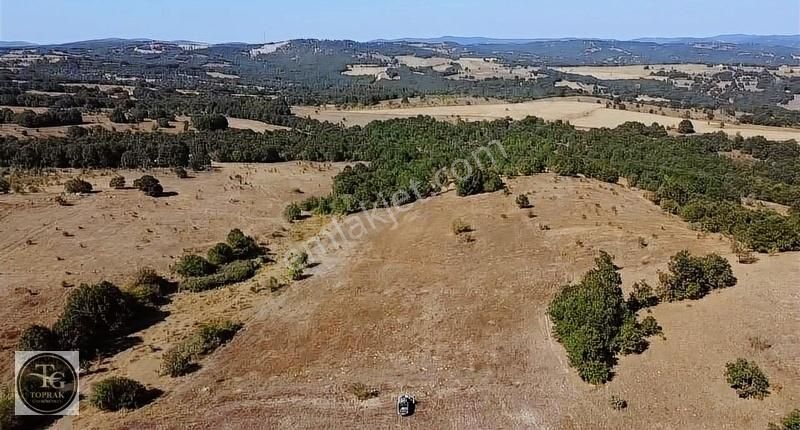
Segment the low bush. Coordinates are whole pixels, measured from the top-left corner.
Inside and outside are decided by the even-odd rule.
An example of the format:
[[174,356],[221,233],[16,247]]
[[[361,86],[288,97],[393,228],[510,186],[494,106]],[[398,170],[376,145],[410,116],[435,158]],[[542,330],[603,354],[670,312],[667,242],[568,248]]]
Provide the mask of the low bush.
[[453,221],[451,228],[454,234],[459,235],[464,233],[468,233],[473,231],[472,227],[462,219],[457,219]]
[[140,383],[131,379],[122,377],[110,377],[95,384],[89,397],[89,400],[92,405],[104,411],[117,411],[123,409],[136,409],[144,405],[148,402],[148,390]]
[[59,350],[59,341],[57,336],[50,328],[39,325],[32,325],[23,331],[20,336],[18,341],[17,348],[18,351],[52,351]]
[[173,269],[176,273],[185,278],[198,277],[209,275],[215,272],[215,267],[208,261],[202,257],[194,254],[184,255],[174,266]]
[[661,300],[672,302],[688,299],[695,300],[703,297],[713,290],[723,288],[732,287],[737,283],[737,279],[733,275],[731,267],[728,261],[719,255],[713,254],[703,257],[696,257],[684,250],[672,257],[669,266],[669,273],[659,273],[660,283],[658,294]]
[[615,395],[612,395],[609,401],[612,408],[612,409],[617,410],[622,410],[626,409],[628,405],[627,401],[620,397]]
[[60,346],[66,350],[79,350],[84,357],[90,357],[110,338],[126,332],[137,313],[137,308],[134,300],[114,285],[108,282],[102,282],[95,285],[84,284],[69,294],[61,315],[52,329],[58,337]]
[[133,185],[135,188],[141,191],[146,195],[152,197],[160,197],[163,193],[163,187],[160,183],[160,181],[151,175],[144,175],[138,179],[134,180]]
[[226,243],[233,249],[233,255],[235,259],[244,259],[257,257],[263,254],[263,251],[253,237],[245,235],[240,229],[233,229],[228,234],[226,238]]
[[362,383],[353,383],[349,388],[349,392],[355,396],[359,401],[365,401],[379,396],[380,392],[376,389],[368,387],[368,386]]
[[218,243],[209,250],[207,254],[207,258],[210,263],[214,265],[223,265],[229,263],[235,259],[234,252],[233,248],[226,243]]
[[654,306],[659,303],[659,299],[654,290],[646,281],[643,280],[634,284],[632,292],[629,295],[627,302],[628,307],[631,311],[636,312],[639,310]]
[[287,269],[287,274],[286,276],[289,280],[296,281],[302,280],[305,275],[304,272],[304,267],[297,265],[293,263],[290,263]]
[[162,357],[162,361],[159,372],[162,376],[178,377],[188,374],[195,367],[194,354],[187,346],[182,343],[168,350]]
[[647,316],[642,320],[640,324],[640,328],[642,333],[645,337],[650,337],[664,333],[662,327],[658,324],[657,320],[652,316]]
[[181,167],[175,167],[174,171],[177,177],[181,179],[185,179],[189,177],[188,173],[185,168]]
[[782,420],[780,425],[776,424],[769,424],[768,430],[800,430],[800,409],[795,409],[790,413]]
[[677,129],[678,133],[683,134],[694,134],[695,130],[693,124],[690,120],[686,119],[687,120],[682,120],[679,124]]
[[635,316],[630,315],[625,320],[620,329],[617,339],[617,347],[620,353],[624,355],[635,354],[639,354],[646,350],[649,344],[647,340],[641,325],[636,321]]
[[289,203],[284,210],[283,217],[289,222],[293,222],[300,219],[302,215],[302,211],[300,205],[296,203]]
[[9,193],[11,189],[11,185],[7,179],[0,177],[0,194],[7,194]]
[[92,192],[92,185],[88,182],[80,179],[74,178],[76,179],[70,179],[66,181],[64,186],[65,192],[69,193],[78,194],[83,193],[83,194]]
[[741,358],[733,362],[726,363],[725,377],[728,384],[736,390],[737,394],[740,398],[753,398],[762,399],[769,395],[769,381],[767,377],[759,367],[754,363]]
[[143,306],[154,308],[164,303],[166,296],[172,292],[172,284],[167,280],[158,274],[154,269],[145,267],[138,270],[134,275],[130,283],[125,286],[124,291]]
[[308,252],[302,251],[297,254],[293,254],[290,258],[290,264],[300,267],[305,268],[309,267],[309,257]]
[[515,202],[517,206],[521,209],[530,208],[530,202],[527,196],[523,194],[521,194],[516,197]]
[[126,179],[122,176],[115,176],[110,180],[109,185],[109,187],[116,189],[121,189],[125,188],[126,184]]
[[196,366],[196,361],[211,353],[223,345],[231,341],[236,334],[242,328],[242,324],[227,320],[220,320],[201,324],[194,334],[165,353],[162,359],[160,374],[176,377],[190,373]]
[[206,276],[192,277],[188,277],[180,283],[180,289],[192,292],[200,292],[218,288],[226,285],[233,284],[245,281],[255,276],[260,264],[258,260],[239,260],[220,267],[216,273]]

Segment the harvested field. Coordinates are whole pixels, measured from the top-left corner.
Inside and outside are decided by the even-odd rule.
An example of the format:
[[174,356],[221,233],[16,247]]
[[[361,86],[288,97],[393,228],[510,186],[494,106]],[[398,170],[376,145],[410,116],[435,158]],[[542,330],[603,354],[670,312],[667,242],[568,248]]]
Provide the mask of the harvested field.
[[[0,346],[5,352],[0,360],[0,373],[6,381],[11,379],[10,355],[20,330],[34,323],[52,323],[56,318],[65,296],[77,284],[107,280],[121,284],[139,267],[150,266],[167,275],[170,265],[185,252],[203,252],[215,243],[221,241],[232,228],[240,228],[277,250],[287,238],[272,235],[286,227],[281,214],[286,204],[313,195],[324,195],[330,191],[331,179],[343,166],[306,163],[281,163],[265,165],[230,164],[217,165],[213,172],[193,172],[190,179],[178,179],[173,172],[165,170],[149,172],[161,180],[166,192],[177,195],[153,199],[134,189],[115,190],[109,188],[110,172],[83,177],[99,192],[85,196],[66,196],[71,206],[61,206],[53,200],[64,188],[58,185],[43,187],[44,192],[26,195],[0,195],[0,286],[0,296],[4,304],[0,318]],[[144,173],[140,171],[120,171],[129,185]],[[50,181],[62,181],[75,173],[67,171]],[[210,318],[214,316],[199,314],[195,318]]]
[[260,121],[243,119],[231,117],[227,117],[228,121],[228,127],[236,129],[247,129],[261,133],[267,131],[290,130],[289,127],[274,125]]
[[513,79],[517,77],[524,79],[535,79],[544,75],[537,75],[539,69],[534,67],[510,67],[492,58],[473,58],[465,57],[457,59],[453,59],[438,57],[425,58],[413,56],[397,56],[396,58],[400,63],[413,68],[425,68],[429,67],[438,72],[444,72],[451,66],[456,65],[460,67],[459,73],[448,76],[451,79],[467,79],[482,80],[492,78]]
[[555,67],[556,70],[566,73],[588,76],[592,76],[598,79],[607,80],[636,79],[645,79],[666,80],[667,77],[654,76],[651,74],[661,71],[667,72],[674,71],[687,73],[690,75],[712,75],[723,70],[721,67],[714,67],[701,64],[656,64],[647,66],[642,65],[626,66],[590,66],[568,67]]
[[[800,338],[800,261],[798,253],[781,254],[748,266],[732,263],[740,284],[699,301],[659,305],[652,311],[665,331],[665,339],[654,338],[645,354],[622,357],[609,384],[596,388],[582,382],[568,364],[562,346],[552,339],[545,309],[560,285],[579,278],[601,248],[617,256],[626,289],[642,278],[654,283],[671,255],[684,248],[698,254],[717,252],[729,257],[730,243],[719,235],[700,235],[631,190],[593,181],[542,175],[508,181],[513,193],[530,193],[535,219],[501,193],[459,199],[451,193],[420,202],[399,215],[397,225],[381,224],[320,258],[311,278],[295,284],[282,294],[265,299],[232,344],[210,357],[198,373],[175,381],[158,403],[130,413],[101,415],[89,410],[73,423],[83,428],[191,428],[484,428],[609,429],[632,428],[764,428],[795,406],[800,392],[800,364],[795,350]],[[741,356],[756,360],[768,375],[775,389],[765,401],[741,400],[724,381],[724,363]],[[420,402],[415,417],[398,419],[393,407],[397,394],[414,393]],[[459,242],[449,227],[456,217],[473,226],[474,243]],[[357,382],[377,390],[377,398],[357,401],[350,387]],[[611,394],[627,399],[629,408],[621,413],[608,406]],[[752,349],[750,338],[759,338],[773,346],[763,350]],[[636,246],[639,237],[646,238],[648,247]]]
[[[554,98],[514,104],[507,103],[431,107],[380,109],[338,110],[334,108],[294,107],[293,112],[298,116],[350,125],[364,125],[372,121],[414,117],[420,115],[427,115],[443,120],[481,121],[509,117],[513,119],[521,119],[527,116],[535,116],[548,120],[563,120],[581,128],[615,127],[627,121],[637,121],[647,124],[658,123],[675,129],[682,118],[677,116],[668,116],[625,110],[607,109],[603,103],[580,101],[576,98]],[[744,137],[763,136],[772,140],[787,140],[794,139],[800,142],[800,129],[746,125],[727,124],[722,129],[719,121],[694,120],[695,129],[700,133],[709,133],[723,131],[730,135],[740,134]]]

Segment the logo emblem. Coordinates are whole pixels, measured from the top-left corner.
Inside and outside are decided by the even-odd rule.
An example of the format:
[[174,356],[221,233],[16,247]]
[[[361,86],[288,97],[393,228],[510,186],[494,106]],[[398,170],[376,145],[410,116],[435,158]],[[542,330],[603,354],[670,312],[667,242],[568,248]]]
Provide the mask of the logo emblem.
[[79,367],[78,352],[48,351],[17,351],[15,357],[15,414],[20,415],[78,415],[79,385],[78,369]]

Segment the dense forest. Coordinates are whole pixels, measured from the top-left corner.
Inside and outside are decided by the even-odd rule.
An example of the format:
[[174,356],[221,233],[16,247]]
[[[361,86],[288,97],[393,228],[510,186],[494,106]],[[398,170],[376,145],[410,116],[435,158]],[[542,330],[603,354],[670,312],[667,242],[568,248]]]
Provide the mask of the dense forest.
[[[583,175],[614,183],[622,176],[633,186],[650,191],[652,200],[666,210],[681,216],[703,230],[731,234],[755,250],[764,252],[800,249],[800,171],[800,152],[794,142],[778,143],[759,138],[729,138],[722,133],[684,137],[670,137],[662,126],[627,123],[617,128],[580,131],[565,123],[529,118],[521,121],[463,122],[452,124],[426,117],[373,123],[367,126],[351,128],[305,120],[292,131],[258,133],[236,130],[178,134],[151,133],[147,134],[118,133],[97,129],[79,137],[18,140],[10,136],[0,139],[0,165],[25,168],[67,167],[92,168],[189,166],[199,169],[213,161],[226,162],[272,162],[294,160],[370,162],[349,168],[336,177],[330,197],[304,203],[305,210],[348,213],[368,208],[407,203],[440,191],[436,186],[460,179],[451,173],[448,178],[436,177],[441,169],[453,165],[456,161],[476,159],[487,171],[479,180],[490,180],[492,173],[508,176],[533,174],[547,170],[568,176]],[[788,217],[770,211],[745,209],[739,202],[744,196],[791,206],[795,213]],[[724,154],[735,150],[753,156],[753,161],[735,161]],[[485,151],[488,143],[495,142],[503,151]],[[393,195],[404,195],[402,199],[392,201]]]

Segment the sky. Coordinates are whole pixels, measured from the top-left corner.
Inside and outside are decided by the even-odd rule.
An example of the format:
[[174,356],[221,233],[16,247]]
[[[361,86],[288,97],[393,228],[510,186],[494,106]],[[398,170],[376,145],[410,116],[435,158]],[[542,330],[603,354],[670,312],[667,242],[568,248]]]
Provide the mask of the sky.
[[168,40],[189,40],[214,43],[233,41],[256,43],[302,38],[348,39],[364,41],[382,38],[457,36],[478,36],[500,38],[582,37],[624,39],[643,37],[705,36],[735,33],[760,34],[800,34],[800,0],[536,0],[307,0],[214,0],[0,0],[0,40],[42,43],[58,43],[111,37]]

